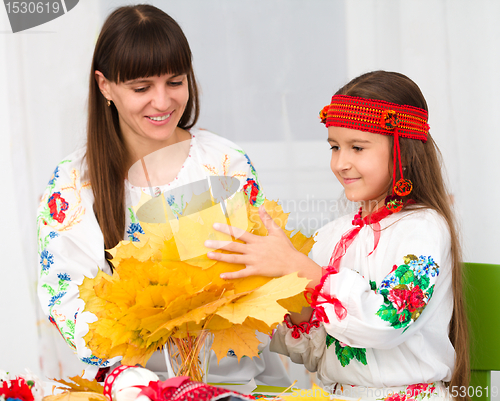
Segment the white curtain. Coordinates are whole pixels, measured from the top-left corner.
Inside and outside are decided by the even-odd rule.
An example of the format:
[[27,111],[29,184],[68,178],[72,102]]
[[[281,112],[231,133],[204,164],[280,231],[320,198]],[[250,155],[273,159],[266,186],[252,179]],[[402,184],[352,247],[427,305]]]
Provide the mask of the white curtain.
[[[291,226],[310,233],[339,214],[341,188],[330,171],[326,131],[316,116],[338,87],[363,72],[380,69],[403,72],[418,83],[429,103],[431,131],[442,151],[457,209],[460,215],[467,261],[500,263],[495,251],[500,221],[494,205],[500,194],[496,181],[500,168],[500,160],[495,154],[500,143],[496,117],[500,104],[500,78],[497,70],[500,63],[500,3],[493,0],[306,0],[160,0],[149,2],[165,10],[181,24],[191,45],[202,96],[201,116],[198,124],[240,144],[250,155],[268,198],[279,199],[290,214]],[[57,162],[84,143],[85,115],[89,68],[93,47],[104,18],[115,7],[133,2],[101,0],[83,0],[67,14],[53,21],[25,32],[11,34],[6,14],[0,11],[0,161],[4,182],[0,206],[4,216],[0,237],[3,260],[0,271],[0,306],[2,325],[0,340],[0,369],[20,372],[26,367],[55,376],[79,370],[78,364],[63,362],[74,359],[65,344],[39,314],[35,292],[38,266],[35,237],[35,210],[40,196]]]

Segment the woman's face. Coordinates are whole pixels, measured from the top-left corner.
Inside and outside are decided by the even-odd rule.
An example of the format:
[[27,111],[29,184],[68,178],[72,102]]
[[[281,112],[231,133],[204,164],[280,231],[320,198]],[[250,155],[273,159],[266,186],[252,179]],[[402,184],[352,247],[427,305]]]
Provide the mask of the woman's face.
[[176,129],[179,121],[183,115],[189,96],[187,74],[176,75],[170,74],[140,78],[120,83],[115,83],[106,79],[101,72],[96,71],[96,78],[102,93],[109,100],[113,102],[118,112],[121,131],[128,148],[137,152],[146,153],[178,142],[179,140]]

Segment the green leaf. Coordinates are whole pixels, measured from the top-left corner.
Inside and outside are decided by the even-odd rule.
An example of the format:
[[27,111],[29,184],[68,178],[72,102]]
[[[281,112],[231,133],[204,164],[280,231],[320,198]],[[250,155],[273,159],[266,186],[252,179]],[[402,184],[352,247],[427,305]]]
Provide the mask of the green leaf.
[[66,325],[72,334],[74,333],[75,329],[75,325],[73,321],[69,319],[66,319]]
[[336,339],[328,334],[327,335],[326,340],[326,344],[327,348],[328,348],[334,343]]
[[375,291],[377,289],[376,282],[371,280],[369,281],[371,290]]
[[414,274],[412,270],[409,269],[401,276],[400,281],[401,284],[408,284],[412,283],[414,278]]
[[394,274],[395,272],[396,277],[400,278],[411,268],[407,265],[401,265],[395,270]]
[[426,275],[421,275],[416,281],[415,279],[415,284],[417,285],[423,290],[427,289],[430,283],[430,280],[428,276]]
[[427,292],[428,297],[429,301],[432,296],[434,291],[434,289],[435,285],[433,284],[429,289]]
[[350,362],[354,355],[351,347],[346,346],[345,348],[341,346],[339,341],[337,339],[336,342],[336,354],[339,361],[343,367],[347,366]]
[[387,321],[392,323],[396,318],[397,321],[397,316],[396,309],[390,304],[391,305],[383,304],[376,313],[382,320]]
[[48,284],[44,284],[43,283],[42,288],[45,288],[48,292],[50,296],[55,296],[56,294],[55,290],[49,285]]
[[389,290],[387,289],[383,289],[378,292],[384,297],[384,302],[386,303],[390,303],[389,299],[388,301]]
[[132,208],[130,207],[129,206],[129,211],[130,219],[132,223],[138,223],[138,221]]
[[364,348],[354,348],[355,352],[355,358],[364,365],[367,365],[366,354],[366,349]]

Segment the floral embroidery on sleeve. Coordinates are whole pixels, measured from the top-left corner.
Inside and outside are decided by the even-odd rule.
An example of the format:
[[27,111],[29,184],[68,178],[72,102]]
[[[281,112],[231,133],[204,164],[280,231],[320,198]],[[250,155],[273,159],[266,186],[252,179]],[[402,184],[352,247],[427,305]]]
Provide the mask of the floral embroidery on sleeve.
[[[61,298],[66,295],[69,286],[68,282],[72,280],[67,273],[57,273],[58,280],[57,289],[48,284],[43,284],[42,287],[48,292],[51,297],[48,304],[49,310],[49,321],[54,324],[60,333],[71,348],[75,350],[76,348],[74,341],[76,315],[74,320],[68,319],[57,311],[56,306],[61,304]],[[49,254],[51,258],[53,256]],[[45,252],[49,253],[45,250]]]
[[243,150],[235,149],[238,152],[243,155],[247,159],[247,163],[250,167],[251,174],[255,177],[255,179],[251,178],[247,178],[246,183],[243,188],[243,190],[247,196],[249,200],[250,205],[257,207],[264,203],[264,197],[263,193],[260,188],[260,186],[258,182],[258,178],[257,173],[249,157]]
[[[81,203],[81,191],[90,187],[90,182],[86,182],[80,183],[80,174],[78,170],[74,169],[70,172],[71,182],[64,185],[59,185],[56,191],[56,185],[60,177],[60,165],[71,162],[71,160],[63,160],[56,168],[53,173],[44,196],[41,200],[41,206],[37,218],[39,255],[47,247],[49,240],[55,238],[58,232],[69,230],[80,222],[85,213],[85,209]],[[46,235],[42,235],[43,228],[48,227],[55,230]]]
[[128,210],[130,218],[131,224],[130,222],[129,226],[126,231],[126,235],[128,239],[134,242],[136,242],[140,241],[138,234],[144,234],[144,232],[140,224],[140,223],[131,207],[129,207]]
[[439,267],[432,258],[431,256],[422,256],[418,257],[410,254],[403,258],[404,264],[400,265],[399,267],[395,265],[392,272],[383,280],[379,287],[377,292],[384,296],[384,303],[379,309],[376,314],[382,319],[390,323],[396,329],[403,328],[407,329],[409,325],[412,321],[416,321],[431,298],[434,290],[434,284],[431,285],[431,280],[439,275]]
[[333,344],[335,344],[335,353],[339,361],[343,367],[348,366],[352,359],[356,359],[356,360],[364,365],[367,365],[366,352],[366,348],[357,348],[351,347],[341,342],[335,338],[327,334],[326,341],[327,349]]

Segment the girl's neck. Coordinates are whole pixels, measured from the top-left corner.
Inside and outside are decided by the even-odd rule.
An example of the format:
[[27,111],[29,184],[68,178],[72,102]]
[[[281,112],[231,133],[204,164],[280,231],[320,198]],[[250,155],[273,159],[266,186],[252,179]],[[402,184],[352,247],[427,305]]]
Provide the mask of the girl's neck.
[[363,218],[367,216],[372,214],[378,210],[383,207],[385,207],[385,198],[386,196],[380,198],[372,200],[366,201],[361,201],[360,204],[362,211],[361,217]]

